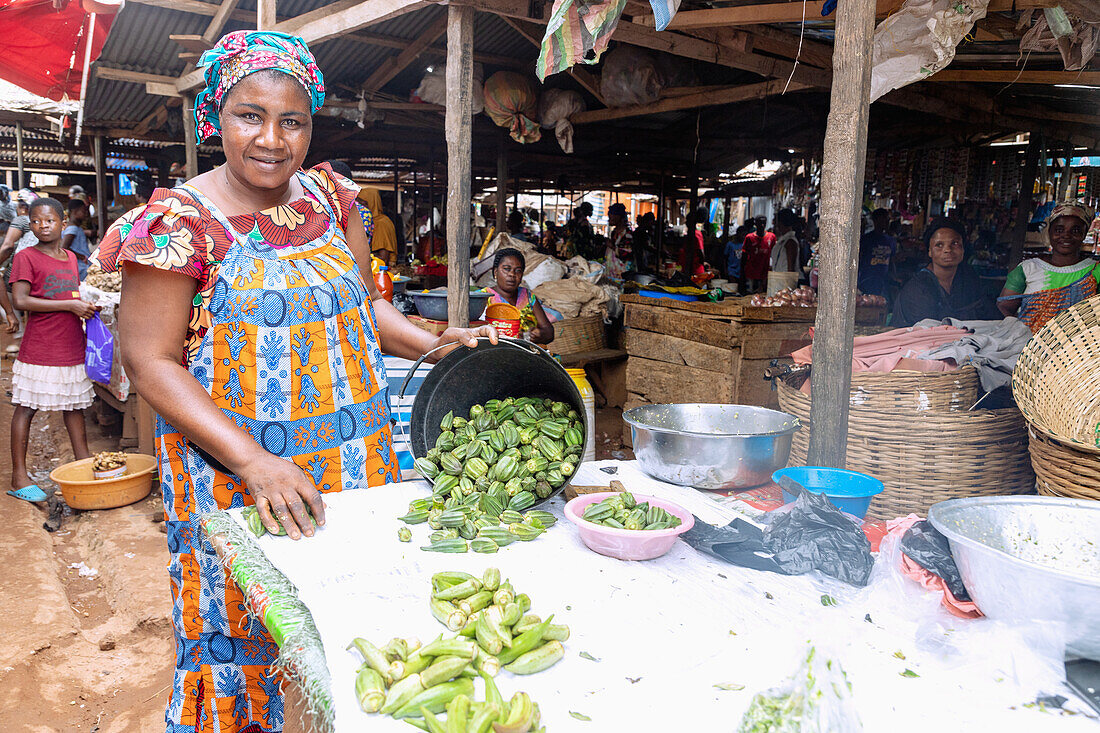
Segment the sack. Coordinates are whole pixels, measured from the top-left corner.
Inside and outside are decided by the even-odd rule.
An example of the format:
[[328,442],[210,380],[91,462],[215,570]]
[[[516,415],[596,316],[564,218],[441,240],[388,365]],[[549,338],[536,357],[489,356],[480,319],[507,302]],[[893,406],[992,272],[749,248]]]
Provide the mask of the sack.
[[484,86],[484,101],[486,113],[494,123],[509,130],[510,137],[517,142],[527,144],[539,141],[541,137],[540,125],[534,120],[537,116],[537,95],[533,83],[526,77],[516,72],[501,71],[488,78]]
[[114,350],[114,339],[110,331],[97,314],[86,321],[85,371],[88,377],[93,381],[106,385],[110,383]]

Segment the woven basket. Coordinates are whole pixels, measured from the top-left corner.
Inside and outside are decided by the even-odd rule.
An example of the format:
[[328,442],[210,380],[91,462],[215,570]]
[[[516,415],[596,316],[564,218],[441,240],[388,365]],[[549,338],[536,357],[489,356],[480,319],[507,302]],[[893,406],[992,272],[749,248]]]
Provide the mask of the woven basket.
[[[1016,408],[968,411],[899,409],[888,410],[854,406],[849,409],[846,467],[876,477],[884,483],[886,489],[872,500],[868,516],[885,520],[913,512],[924,516],[933,504],[948,499],[974,496],[1024,494],[1034,491],[1035,479],[1028,453],[1025,420]],[[807,463],[811,399],[797,389],[808,373],[802,371],[777,381],[780,409],[799,418],[804,427],[794,435],[788,466],[801,466]]]
[[1032,428],[1029,432],[1029,445],[1033,467],[1036,474],[1039,493],[1043,495],[1081,499],[1100,500],[1100,457],[1095,453],[1077,450]]
[[606,336],[602,317],[598,315],[592,315],[563,320],[554,323],[555,339],[545,347],[553,354],[564,355],[601,350],[606,346]]
[[1080,302],[1060,314],[1050,321],[1030,340],[1017,361],[1012,380],[1013,395],[1021,411],[1034,429],[1070,448],[1100,456],[1100,318],[1100,295]]
[[[851,375],[851,386],[850,405],[871,409],[891,410],[902,409],[941,411],[966,411],[978,400],[980,392],[980,381],[977,370],[972,365],[966,365],[952,372],[925,372],[902,370],[887,372],[858,372]],[[809,396],[804,394],[808,404]],[[801,376],[799,383],[806,378]]]

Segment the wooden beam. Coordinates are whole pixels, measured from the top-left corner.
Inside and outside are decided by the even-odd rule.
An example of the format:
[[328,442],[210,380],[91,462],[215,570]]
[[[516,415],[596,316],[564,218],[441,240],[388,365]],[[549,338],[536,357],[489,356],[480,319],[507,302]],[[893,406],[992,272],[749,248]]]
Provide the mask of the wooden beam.
[[[606,104],[600,90],[598,77],[589,70],[578,65],[574,65],[568,71],[571,77],[602,104]],[[501,19],[537,48],[541,48],[542,38],[542,28],[536,24],[528,23],[513,18],[501,16]]]
[[101,79],[112,80],[145,84],[149,83],[168,84],[176,84],[176,78],[171,76],[109,67],[98,64],[95,67],[96,76]]
[[93,140],[93,162],[95,175],[96,197],[97,234],[101,238],[106,231],[106,216],[109,203],[113,197],[107,195],[106,186],[106,173],[105,148],[102,135],[94,135]]
[[1010,253],[1009,266],[1014,267],[1022,261],[1028,223],[1030,219],[1040,151],[1039,136],[1037,132],[1033,131],[1029,135],[1029,141],[1025,156],[1025,163],[1021,178],[1021,189],[1017,207],[1017,214]]
[[175,82],[171,83],[146,82],[146,93],[155,96],[163,96],[175,98],[181,97]]
[[134,137],[139,137],[145,134],[151,129],[158,129],[167,122],[170,107],[178,105],[178,98],[171,99],[160,105],[151,113],[141,120],[133,131]]
[[16,144],[16,162],[17,166],[16,189],[21,189],[27,185],[27,181],[25,175],[24,133],[24,126],[22,120],[16,120],[16,134],[15,138]]
[[449,327],[468,327],[470,318],[468,293],[470,274],[470,211],[472,191],[471,165],[472,151],[473,69],[473,31],[475,12],[473,8],[449,4],[447,11],[447,57],[446,70],[447,94],[446,117],[447,169],[446,235],[448,254],[448,322]]
[[[197,15],[212,17],[216,15],[219,9],[218,5],[197,0],[128,0],[130,3],[160,8]],[[248,23],[252,23],[255,17],[254,13],[239,10],[235,10],[228,15],[230,19]]]
[[[785,80],[773,79],[764,82],[712,89],[686,94],[677,94],[661,99],[654,103],[585,111],[574,114],[569,120],[574,124],[580,124],[605,121],[682,110],[721,105],[782,94],[786,84]],[[787,92],[801,91],[812,87],[801,83],[791,82]]]
[[198,160],[197,139],[194,116],[195,94],[185,94],[182,109],[182,113],[184,132],[186,176],[188,181],[198,175]]
[[212,45],[216,43],[220,38],[225,25],[238,4],[240,0],[222,0],[222,1],[215,14],[207,26],[202,35],[202,40]]
[[959,82],[1041,84],[1051,85],[1062,84],[1100,85],[1100,71],[1029,70],[1014,70],[958,69],[947,68],[927,77],[924,81]]
[[[402,38],[364,31],[343,36],[342,39],[378,46],[399,49],[403,49],[408,46],[410,40]],[[489,65],[528,70],[534,65],[534,55],[528,60],[503,55],[475,52],[474,61]],[[433,56],[446,56],[446,50],[445,45],[436,43],[425,49],[424,53]]]
[[[688,28],[711,28],[721,26],[738,26],[783,23],[801,23],[804,15],[807,22],[833,22],[833,16],[822,17],[821,13],[825,0],[812,0],[805,3],[787,2],[696,10],[679,11],[673,18],[666,30],[680,30]],[[1056,6],[1059,0],[991,0],[986,12],[1012,12],[1018,10]],[[902,4],[901,0],[877,0],[875,12],[877,17],[884,18],[897,10]],[[634,16],[633,23],[651,27],[655,26],[654,16],[650,15]]]
[[[766,25],[754,26],[748,34],[753,49],[787,57],[793,59],[798,58],[801,62],[826,69],[831,69],[833,50],[831,46],[806,38],[800,38],[797,33],[788,33]],[[720,28],[715,30],[728,31],[733,30],[728,28]]]
[[276,0],[257,0],[256,28],[259,30],[272,30],[277,23],[276,8]]
[[406,68],[430,46],[446,32],[447,26],[447,16],[443,15],[414,39],[406,43],[404,49],[399,53],[388,58],[375,68],[362,86],[363,91],[369,93],[380,89]]
[[337,2],[277,24],[274,30],[290,33],[300,36],[310,46],[351,33],[362,28],[432,5],[428,0],[370,0],[366,3],[362,0],[337,0]]
[[194,34],[170,34],[168,38],[181,46],[186,51],[199,54],[211,48],[217,40],[209,42],[204,39],[202,35]]
[[830,111],[824,144],[820,230],[819,303],[815,320],[814,347],[814,376],[812,384],[808,465],[844,468],[846,462],[849,398],[853,345],[857,266],[869,115],[875,0],[847,0],[838,5]]

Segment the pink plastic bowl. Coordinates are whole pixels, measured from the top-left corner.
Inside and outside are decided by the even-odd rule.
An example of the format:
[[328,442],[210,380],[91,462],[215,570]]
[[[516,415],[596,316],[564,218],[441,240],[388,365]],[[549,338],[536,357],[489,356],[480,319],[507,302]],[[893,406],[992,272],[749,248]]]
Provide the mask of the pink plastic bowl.
[[691,512],[675,504],[650,496],[632,494],[639,503],[646,502],[664,509],[681,520],[681,526],[663,530],[629,530],[607,527],[586,521],[581,516],[589,505],[597,503],[618,492],[602,492],[577,496],[566,504],[564,511],[567,518],[577,525],[582,540],[587,547],[597,553],[623,560],[648,560],[662,556],[670,550],[679,535],[692,528],[695,520]]

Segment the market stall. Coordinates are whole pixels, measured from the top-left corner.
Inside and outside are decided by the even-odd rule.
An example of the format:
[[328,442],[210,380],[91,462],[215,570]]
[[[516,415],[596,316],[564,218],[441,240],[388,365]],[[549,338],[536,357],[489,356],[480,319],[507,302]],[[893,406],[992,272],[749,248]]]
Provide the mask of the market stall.
[[[765,370],[774,360],[787,358],[791,352],[808,344],[817,308],[793,305],[770,307],[752,305],[750,298],[729,298],[720,302],[692,302],[625,294],[622,299],[625,309],[625,345],[629,355],[626,380],[628,408],[644,404],[694,402],[715,402],[770,406],[778,406],[777,393],[765,376]],[[873,327],[884,323],[885,308],[862,305],[856,309],[856,323],[862,327]]]
[[[821,730],[957,730],[980,725],[997,730],[1092,730],[1093,721],[1033,702],[1057,689],[1061,658],[1056,644],[1046,648],[1029,625],[957,618],[942,610],[940,593],[925,590],[894,571],[896,537],[885,539],[869,584],[861,590],[821,576],[789,576],[760,572],[717,561],[679,541],[667,555],[649,562],[624,562],[590,552],[565,517],[560,499],[545,506],[559,521],[534,542],[517,542],[492,555],[430,553],[398,540],[399,520],[410,500],[430,494],[428,485],[414,480],[382,490],[328,495],[328,522],[315,538],[298,542],[275,536],[252,537],[238,509],[214,515],[204,522],[227,566],[282,647],[281,662],[302,687],[315,723],[325,730],[407,730],[406,723],[359,710],[354,680],[363,660],[347,646],[357,636],[382,642],[392,637],[417,637],[425,643],[446,631],[428,610],[432,574],[450,569],[480,575],[492,566],[530,597],[533,611],[570,628],[563,660],[542,673],[520,676],[503,670],[494,678],[505,699],[523,690],[540,706],[542,724],[551,730],[670,730],[726,721],[733,730],[756,694],[783,683],[809,653],[821,658],[819,684],[830,698],[822,703],[837,724]],[[614,477],[637,492],[676,501],[704,521],[720,525],[740,516],[737,501],[652,480],[630,463],[608,461],[584,465],[576,483],[605,484]],[[831,684],[851,687],[834,702]],[[1081,710],[1079,701],[1069,700],[1064,710]]]

